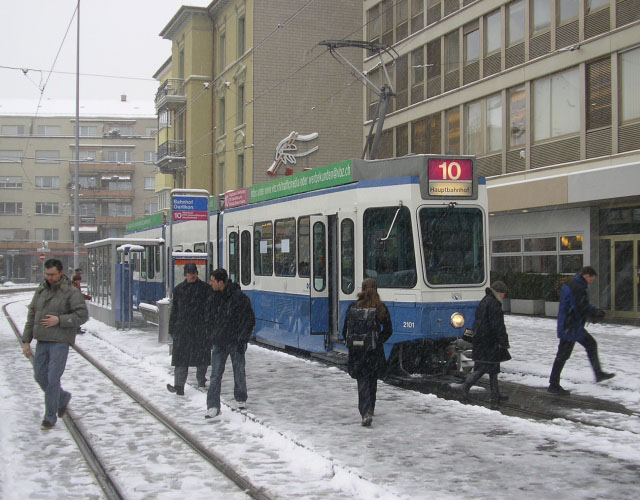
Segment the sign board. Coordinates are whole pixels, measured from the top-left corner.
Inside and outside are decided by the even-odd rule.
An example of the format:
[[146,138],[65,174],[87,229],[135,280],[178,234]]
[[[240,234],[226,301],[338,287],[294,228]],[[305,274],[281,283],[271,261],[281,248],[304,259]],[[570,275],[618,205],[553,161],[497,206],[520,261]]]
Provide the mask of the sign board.
[[200,220],[207,220],[208,216],[208,210],[209,202],[208,197],[198,196],[172,196],[172,209],[173,221]]
[[474,170],[473,160],[471,158],[441,157],[436,158],[429,158],[426,167],[427,194],[429,198],[468,198],[475,199]]
[[44,261],[46,258],[46,254],[44,253],[40,253],[39,255],[39,259],[40,261]]

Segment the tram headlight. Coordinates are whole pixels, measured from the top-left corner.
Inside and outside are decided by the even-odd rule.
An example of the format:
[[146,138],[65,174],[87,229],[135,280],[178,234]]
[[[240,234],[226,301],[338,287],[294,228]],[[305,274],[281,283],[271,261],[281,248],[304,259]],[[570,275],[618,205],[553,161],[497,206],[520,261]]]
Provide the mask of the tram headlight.
[[462,313],[456,312],[451,315],[450,320],[450,324],[455,328],[462,328],[464,325],[465,321],[464,316]]

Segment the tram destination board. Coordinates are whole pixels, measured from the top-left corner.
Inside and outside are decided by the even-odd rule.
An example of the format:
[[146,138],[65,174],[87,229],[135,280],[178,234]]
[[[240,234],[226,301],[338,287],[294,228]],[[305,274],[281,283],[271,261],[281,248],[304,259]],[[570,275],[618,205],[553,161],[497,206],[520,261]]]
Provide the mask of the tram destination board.
[[445,157],[428,158],[425,166],[424,175],[421,175],[421,189],[423,198],[435,199],[440,198],[454,198],[477,199],[477,180],[475,174],[475,166],[472,157]]
[[172,216],[174,221],[199,220],[207,220],[208,214],[208,198],[200,196],[172,196]]

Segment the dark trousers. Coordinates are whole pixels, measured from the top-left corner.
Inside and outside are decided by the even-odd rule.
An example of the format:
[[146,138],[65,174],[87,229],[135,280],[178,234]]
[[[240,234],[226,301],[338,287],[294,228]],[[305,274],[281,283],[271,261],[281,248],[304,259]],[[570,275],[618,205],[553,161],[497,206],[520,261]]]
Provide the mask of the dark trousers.
[[[174,370],[174,383],[175,387],[181,387],[183,388],[186,382],[188,374],[188,366],[176,366]],[[206,381],[206,373],[209,365],[201,365],[196,367],[196,378],[199,385],[204,385]]]
[[[556,386],[560,384],[560,376],[566,362],[570,357],[576,342],[561,339],[559,343],[557,352],[552,369],[549,382],[551,386]],[[585,349],[596,377],[602,373],[597,351],[597,341],[587,332],[583,339],[578,341]]]
[[358,406],[361,417],[368,413],[373,414],[375,408],[377,388],[377,376],[373,375],[374,376],[362,376],[357,378],[358,394]]
[[[487,372],[481,369],[474,370],[470,375],[468,375],[463,384],[464,390],[466,394],[472,386]],[[490,383],[491,401],[499,401],[500,395],[498,381],[498,373],[492,373],[494,374],[489,374]]]

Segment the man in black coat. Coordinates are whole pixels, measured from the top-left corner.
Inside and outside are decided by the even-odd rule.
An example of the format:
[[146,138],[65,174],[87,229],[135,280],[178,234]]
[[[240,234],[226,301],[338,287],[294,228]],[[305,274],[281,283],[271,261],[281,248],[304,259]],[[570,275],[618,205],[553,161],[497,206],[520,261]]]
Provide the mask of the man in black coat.
[[498,384],[498,374],[500,370],[500,362],[508,360],[512,357],[508,354],[509,341],[504,322],[504,315],[502,309],[502,303],[507,291],[507,285],[501,281],[495,281],[486,291],[485,296],[477,307],[475,314],[472,357],[475,362],[473,371],[462,384],[454,384],[455,388],[462,390],[465,398],[467,397],[470,389],[484,374],[489,374],[491,395],[490,403],[496,405],[502,401],[506,401],[509,397],[500,395]]
[[171,392],[180,395],[184,395],[184,386],[187,378],[189,366],[197,366],[196,376],[199,387],[204,387],[206,382],[206,373],[210,358],[210,345],[208,327],[207,301],[212,292],[209,286],[198,278],[198,272],[196,264],[191,262],[184,265],[185,280],[174,288],[169,325],[169,333],[173,339],[172,358],[172,364],[175,368],[174,373],[174,385],[167,384],[167,389]]
[[234,374],[234,397],[238,408],[246,408],[247,392],[245,366],[245,354],[249,340],[255,324],[255,316],[249,299],[241,290],[239,285],[230,281],[226,269],[219,268],[212,272],[210,278],[210,285],[213,290],[213,294],[210,298],[207,308],[211,318],[210,322],[212,331],[211,369],[211,380],[207,395],[207,412],[204,418],[213,418],[220,414],[220,397],[222,376],[224,372],[227,359],[230,355]]

